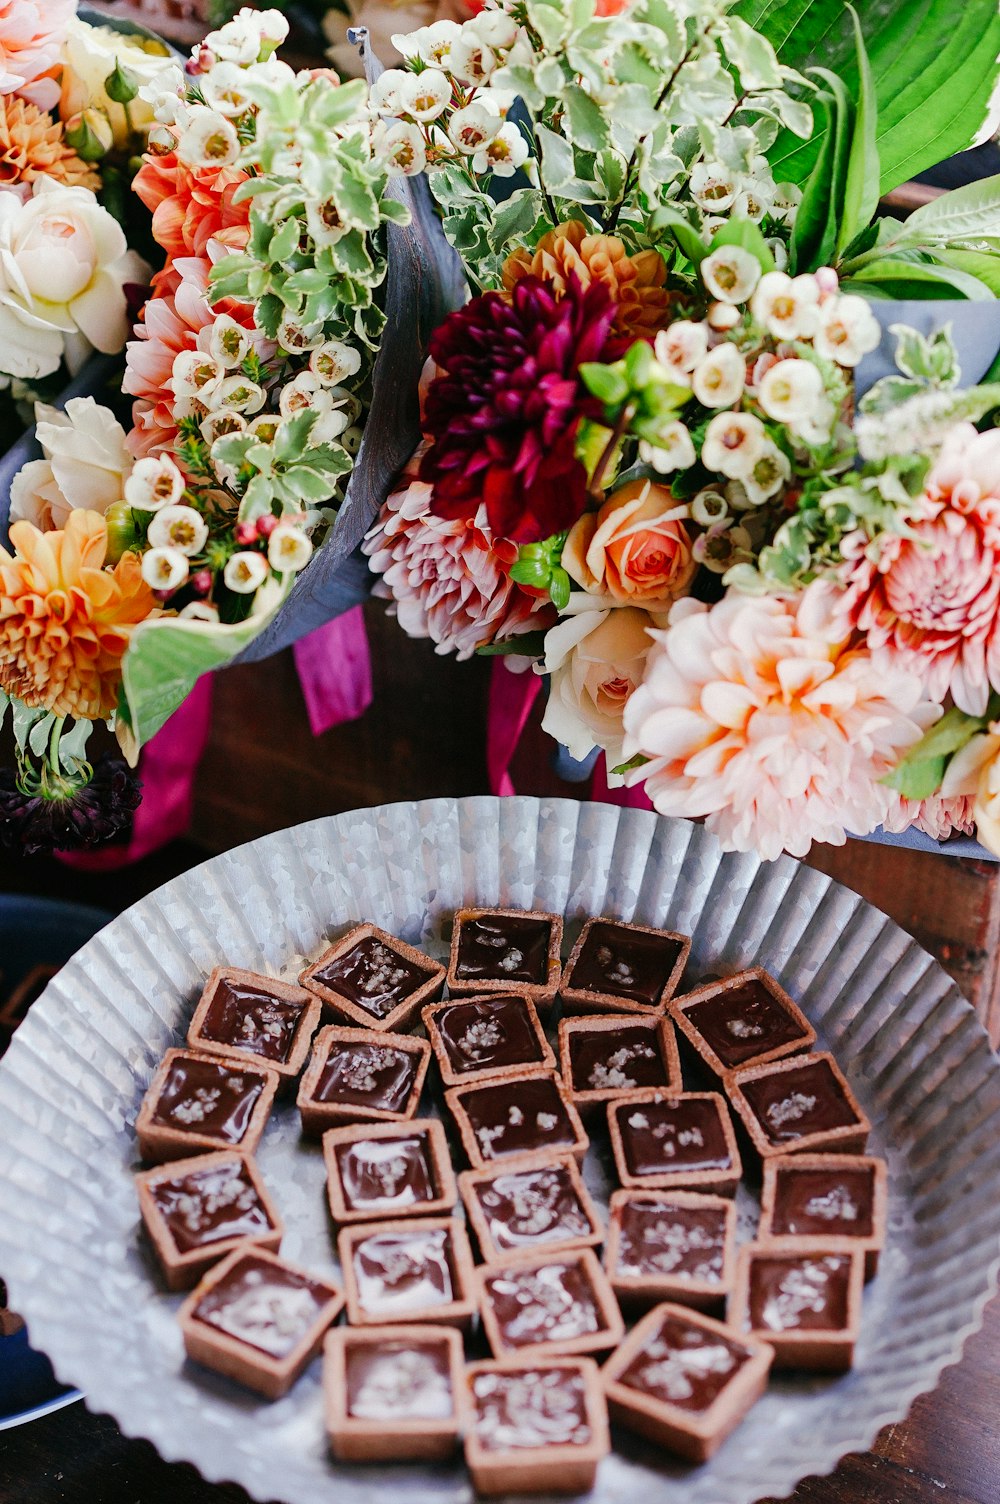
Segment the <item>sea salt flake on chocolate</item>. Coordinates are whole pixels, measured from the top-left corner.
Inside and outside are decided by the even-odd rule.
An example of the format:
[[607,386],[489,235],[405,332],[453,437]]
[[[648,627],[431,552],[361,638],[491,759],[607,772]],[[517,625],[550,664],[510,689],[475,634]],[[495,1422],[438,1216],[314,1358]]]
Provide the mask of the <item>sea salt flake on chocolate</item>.
[[795,1122],[800,1120],[815,1108],[817,1099],[814,1095],[796,1092],[781,1101],[770,1104],[766,1109],[765,1116],[773,1128],[778,1129],[790,1122]]
[[726,1346],[709,1344],[680,1351],[673,1350],[663,1341],[654,1341],[648,1348],[649,1356],[656,1361],[642,1367],[639,1376],[641,1383],[651,1391],[658,1391],[673,1401],[690,1399],[695,1392],[696,1382],[710,1376],[728,1376],[736,1366],[736,1359]]
[[829,1221],[856,1221],[860,1214],[859,1209],[852,1199],[846,1186],[834,1186],[827,1193],[814,1196],[806,1202],[805,1211],[807,1215]]

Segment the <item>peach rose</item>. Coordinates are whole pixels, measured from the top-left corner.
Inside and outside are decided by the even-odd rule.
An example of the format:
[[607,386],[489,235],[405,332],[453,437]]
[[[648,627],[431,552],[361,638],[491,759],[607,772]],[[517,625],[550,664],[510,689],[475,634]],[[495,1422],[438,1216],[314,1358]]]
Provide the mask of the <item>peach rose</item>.
[[972,813],[975,821],[977,839],[990,851],[1000,857],[1000,722],[991,722],[987,731],[976,735],[954,755],[947,767],[939,795],[945,799],[965,796],[973,800]]
[[596,513],[585,513],[570,530],[561,561],[571,577],[589,593],[607,594],[615,603],[664,612],[677,599],[685,594],[697,567],[692,552],[692,539],[684,523],[690,512],[686,504],[676,504],[668,487],[649,481],[633,481],[617,490]]

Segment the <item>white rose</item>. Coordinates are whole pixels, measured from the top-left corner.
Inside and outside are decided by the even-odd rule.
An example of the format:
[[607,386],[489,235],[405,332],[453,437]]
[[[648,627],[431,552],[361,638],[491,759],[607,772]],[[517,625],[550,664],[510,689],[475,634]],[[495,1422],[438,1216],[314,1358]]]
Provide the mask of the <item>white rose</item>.
[[27,520],[43,531],[62,528],[70,509],[92,510],[103,515],[110,506],[122,500],[125,483],[132,467],[124,430],[111,413],[90,397],[69,400],[65,412],[40,404],[36,405],[36,435],[46,458],[26,464],[15,477],[11,489],[10,521]]
[[14,193],[0,193],[0,364],[9,375],[29,380],[53,373],[78,335],[106,354],[121,351],[130,332],[124,284],[146,282],[150,269],[130,250],[120,225],[99,203],[89,188],[63,186],[46,177],[36,181],[33,197],[24,202]]
[[160,88],[164,94],[175,95],[179,69],[164,45],[141,37],[121,33],[107,26],[92,26],[77,17],[70,22],[64,49],[64,65],[60,114],[64,120],[88,108],[97,108],[105,113],[113,129],[116,147],[126,147],[131,133],[125,107],[108,99],[104,83],[119,62],[135,79],[142,92],[129,106],[129,115],[136,130],[147,133],[155,118],[153,99]]
[[561,621],[546,634],[544,670],[552,677],[542,728],[581,761],[597,745],[605,751],[609,770],[622,761],[624,706],[643,678],[646,656],[652,643],[647,630],[658,623],[648,612],[632,607],[613,607],[609,598],[574,592]]

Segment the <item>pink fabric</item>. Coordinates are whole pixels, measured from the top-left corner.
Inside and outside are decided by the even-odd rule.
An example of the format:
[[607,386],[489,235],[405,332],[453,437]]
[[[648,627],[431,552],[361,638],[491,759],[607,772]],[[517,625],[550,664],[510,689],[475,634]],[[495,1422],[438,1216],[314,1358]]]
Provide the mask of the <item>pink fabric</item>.
[[606,762],[603,754],[596,763],[591,783],[591,798],[596,801],[603,802],[622,807],[652,810],[653,806],[648,798],[642,785],[632,787],[622,786],[612,788],[608,786],[606,775]]
[[197,683],[185,701],[144,749],[140,757],[139,774],[143,782],[143,799],[135,814],[131,838],[127,844],[107,846],[99,850],[59,853],[60,860],[77,869],[89,871],[114,870],[140,860],[185,832],[191,818],[196,771],[207,744],[211,724],[212,678],[206,674]]
[[313,735],[320,735],[339,724],[359,718],[369,707],[373,698],[370,654],[362,607],[356,606],[294,643],[293,652]]
[[489,694],[487,729],[487,767],[491,792],[501,797],[516,794],[509,770],[533,705],[542,687],[542,679],[531,670],[519,674],[511,673],[502,657],[494,661]]

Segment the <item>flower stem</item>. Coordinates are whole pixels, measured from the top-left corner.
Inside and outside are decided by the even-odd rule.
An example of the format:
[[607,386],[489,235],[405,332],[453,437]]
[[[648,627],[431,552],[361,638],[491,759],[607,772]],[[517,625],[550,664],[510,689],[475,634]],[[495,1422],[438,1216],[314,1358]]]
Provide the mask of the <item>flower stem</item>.
[[61,776],[61,769],[59,752],[61,736],[65,725],[65,717],[59,717],[54,720],[48,748],[48,763],[53,773],[57,778]]
[[617,447],[627,431],[635,412],[635,403],[626,403],[617,421],[599,458],[589,482],[588,489],[592,497],[600,504],[604,501],[603,480]]
[[[628,161],[622,195],[603,224],[603,230],[605,234],[613,233],[617,226],[620,215],[630,194],[632,178],[635,169],[638,150],[638,144]],[[656,112],[661,109],[682,70],[697,49],[696,41],[687,50],[664,85],[655,105]]]

